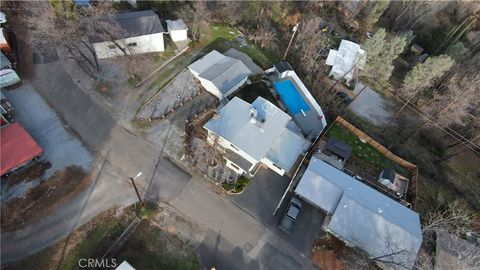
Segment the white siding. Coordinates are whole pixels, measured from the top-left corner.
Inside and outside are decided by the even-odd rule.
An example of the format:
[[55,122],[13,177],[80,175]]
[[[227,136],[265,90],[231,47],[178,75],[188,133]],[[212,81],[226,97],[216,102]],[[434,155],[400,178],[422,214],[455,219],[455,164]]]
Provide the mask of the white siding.
[[187,29],[181,30],[172,30],[169,28],[168,27],[168,31],[172,40],[175,42],[176,41],[183,41],[187,40]]
[[228,149],[236,153],[254,165],[258,163],[259,161],[255,159],[240,149],[234,146],[227,140],[222,137],[220,137],[214,133],[208,130],[207,142],[213,145],[215,140],[215,137],[218,137],[216,144],[221,147],[225,149]]
[[216,86],[209,80],[204,79],[201,77],[197,77],[200,81],[201,85],[205,88],[206,91],[212,94],[216,97],[221,100],[222,98],[222,94]]
[[267,158],[263,158],[261,162],[266,165],[266,166],[274,171],[278,174],[282,176],[284,175],[285,172],[286,171],[276,166],[271,160]]
[[226,166],[233,170],[235,172],[239,175],[241,175],[247,172],[245,172],[245,171],[233,162],[231,161],[226,158],[225,157],[226,162]]
[[222,99],[227,97],[233,93],[243,85],[245,84],[248,79],[248,77],[246,77],[243,79],[238,83],[231,88],[224,94],[222,94]]
[[[124,49],[128,43],[136,43],[136,46],[132,46],[127,48],[127,54],[137,54],[153,52],[160,52],[165,50],[164,47],[163,33],[155,33],[157,34],[146,35],[134,37],[123,39],[117,41]],[[93,46],[96,52],[99,59],[101,59],[123,55],[123,53],[120,49],[116,47],[112,49],[109,48],[109,45],[114,45],[112,42],[106,41],[102,42],[94,43]]]

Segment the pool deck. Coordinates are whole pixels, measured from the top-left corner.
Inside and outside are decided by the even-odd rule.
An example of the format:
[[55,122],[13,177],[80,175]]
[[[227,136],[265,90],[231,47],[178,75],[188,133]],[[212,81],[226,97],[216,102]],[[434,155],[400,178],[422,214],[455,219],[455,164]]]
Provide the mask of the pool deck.
[[[279,80],[274,74],[269,74],[268,78],[272,81],[272,87],[271,91],[276,93],[273,87],[273,83],[286,80],[290,80],[295,87],[297,91],[303,99],[308,105],[310,109],[303,114],[302,112],[295,114],[293,114],[287,110],[289,114],[293,119],[298,126],[302,129],[302,133],[307,139],[312,140],[316,138],[324,128],[324,126],[317,112],[309,100],[300,89],[300,88],[293,78],[287,77]],[[285,104],[280,99],[279,101],[285,109],[286,108]]]

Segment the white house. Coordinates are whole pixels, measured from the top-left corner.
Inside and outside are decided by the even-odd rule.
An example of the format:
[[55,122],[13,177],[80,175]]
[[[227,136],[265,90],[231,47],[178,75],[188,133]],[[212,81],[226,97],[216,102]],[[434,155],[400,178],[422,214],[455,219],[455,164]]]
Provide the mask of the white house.
[[167,27],[168,32],[173,42],[180,41],[184,41],[188,40],[187,34],[188,28],[184,22],[180,19],[176,20],[165,20]]
[[347,84],[353,79],[355,68],[362,70],[364,69],[366,62],[366,52],[360,48],[360,45],[350,41],[346,40],[342,40],[338,49],[339,50],[330,50],[329,54],[326,61],[326,64],[332,66],[329,76],[333,76],[333,78],[337,80],[342,79],[346,80]]
[[128,54],[137,54],[155,52],[160,52],[165,50],[164,45],[164,39],[163,35],[165,31],[156,13],[151,10],[146,11],[128,12],[127,13],[117,14],[107,19],[118,25],[122,30],[120,34],[121,38],[116,40],[116,44],[104,37],[99,35],[95,35],[89,38],[94,48],[98,58],[100,59],[124,55],[123,51],[118,46],[122,47],[126,52]]
[[222,100],[230,95],[243,85],[251,74],[251,72],[247,66],[240,60],[230,57],[224,55],[215,50],[214,50],[209,53],[187,67],[200,82],[205,89],[220,100]]
[[217,114],[203,126],[208,132],[208,142],[214,146],[224,151],[224,157],[226,161],[226,165],[240,175],[251,177],[262,163],[280,175],[290,172],[300,155],[305,154],[311,144],[301,135],[299,127],[293,122],[290,116],[262,97],[258,97],[252,104],[235,97],[221,109]]

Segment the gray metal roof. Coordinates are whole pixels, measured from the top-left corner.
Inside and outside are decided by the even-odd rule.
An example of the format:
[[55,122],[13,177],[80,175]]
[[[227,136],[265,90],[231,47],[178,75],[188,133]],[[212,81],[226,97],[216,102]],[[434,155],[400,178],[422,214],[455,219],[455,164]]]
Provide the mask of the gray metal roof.
[[182,19],[177,19],[179,20],[165,20],[166,23],[169,30],[173,31],[182,30],[188,30],[188,28],[185,23],[184,23]]
[[352,146],[351,146],[347,143],[339,140],[332,136],[330,136],[327,140],[326,148],[333,153],[346,160],[346,159],[350,158],[350,157],[352,153]]
[[[225,139],[244,152],[256,160],[259,161],[267,155],[276,141],[283,133],[289,131],[286,127],[291,118],[290,116],[262,97],[258,97],[251,105],[237,97],[235,97],[221,109],[218,116],[213,118],[204,125],[205,128]],[[278,156],[289,156],[294,155],[298,157],[299,152],[293,153],[292,149],[301,149],[297,144],[294,148],[284,147],[278,149],[274,147]],[[251,109],[255,109],[257,113],[257,120],[252,121],[251,113]],[[279,153],[284,150],[287,154]],[[304,139],[301,145],[305,143]]]
[[198,74],[199,77],[210,81],[218,88],[221,93],[226,93],[235,85],[252,74],[250,70],[241,60],[226,56],[214,50],[209,53],[189,66],[189,69]]
[[389,254],[395,254],[384,259],[395,261],[412,268],[422,241],[422,236],[419,217],[417,213],[384,195],[319,159],[313,156],[307,169],[294,192],[314,205],[332,214],[331,218],[326,227],[329,231],[355,245],[366,252],[372,257],[377,257]]
[[283,60],[278,62],[274,65],[274,66],[280,74],[288,70],[293,70],[293,69],[289,63],[287,61]]
[[[124,38],[140,36],[166,32],[162,25],[158,16],[154,11],[150,10],[143,11],[139,11],[116,14],[112,16],[105,19],[106,22],[114,23],[118,25],[122,30],[120,34],[119,39]],[[106,41],[107,39],[100,35],[95,35],[90,38],[90,42],[97,42]]]

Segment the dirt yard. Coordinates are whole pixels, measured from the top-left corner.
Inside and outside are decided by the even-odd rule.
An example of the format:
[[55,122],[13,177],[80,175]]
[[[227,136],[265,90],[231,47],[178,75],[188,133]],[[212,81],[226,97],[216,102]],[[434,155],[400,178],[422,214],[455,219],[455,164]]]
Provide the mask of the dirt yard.
[[328,234],[324,238],[314,241],[312,251],[312,259],[314,266],[321,270],[330,270],[353,269],[379,269],[376,265],[367,259],[355,250],[348,247],[340,240]]
[[[202,237],[203,232],[196,229],[187,221],[168,210],[158,207],[147,219],[143,219],[129,236],[126,241],[110,259],[116,259],[117,265],[126,260],[137,269],[200,269],[199,261],[193,245],[197,245]],[[70,236],[54,245],[24,259],[1,268],[6,270],[29,269],[47,270],[54,269],[77,269],[79,260],[83,258],[101,258],[112,245],[132,222],[136,217],[135,205],[124,209],[114,208],[104,211],[89,222],[72,232]]]
[[102,256],[103,254],[117,238],[134,218],[135,216],[133,209],[129,208],[123,210],[119,210],[114,208],[103,212],[89,222],[73,232],[70,236],[54,245],[20,261],[8,265],[3,268],[7,270],[26,269],[35,269],[39,270],[56,269],[78,269],[78,259],[95,257],[95,255]]
[[[40,182],[40,184],[29,190],[24,197],[11,199],[8,203],[2,205],[1,210],[1,229],[5,231],[16,230],[38,220],[47,215],[57,207],[67,200],[80,192],[88,185],[90,178],[84,170],[76,166],[69,166],[63,170],[55,173],[49,178]],[[41,165],[38,170],[28,170],[24,172],[32,173],[41,171]],[[33,176],[29,174],[26,176]]]

